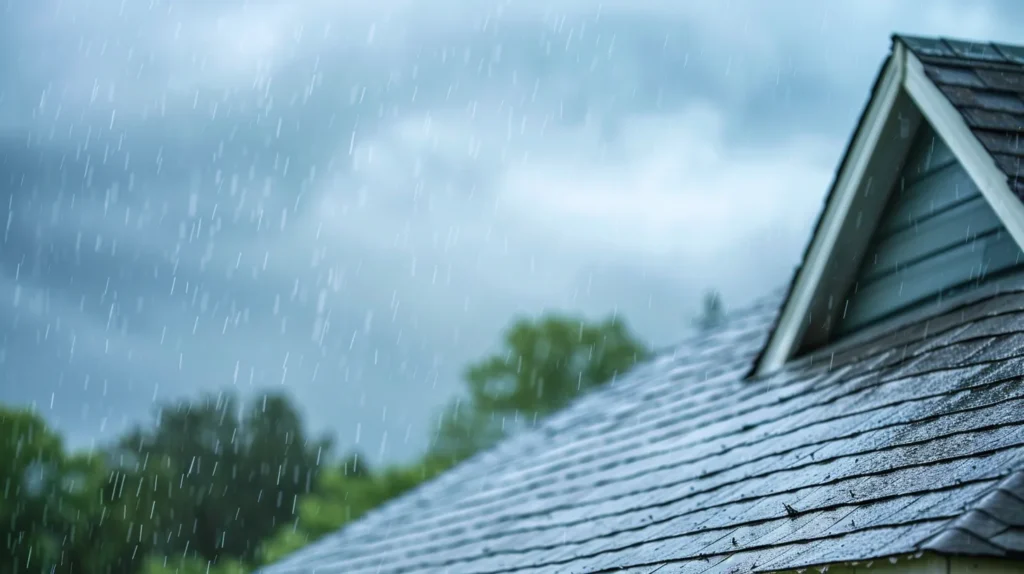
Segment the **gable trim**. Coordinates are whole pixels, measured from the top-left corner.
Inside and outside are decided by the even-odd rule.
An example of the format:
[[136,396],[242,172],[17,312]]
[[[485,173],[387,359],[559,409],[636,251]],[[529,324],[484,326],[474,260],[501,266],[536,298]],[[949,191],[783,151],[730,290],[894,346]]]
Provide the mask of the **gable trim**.
[[781,368],[800,344],[808,324],[807,316],[821,287],[824,273],[837,244],[840,232],[867,174],[867,168],[900,93],[905,92],[924,118],[945,142],[1017,244],[1024,247],[1024,205],[1010,189],[1007,178],[967,125],[962,116],[928,77],[920,60],[896,38],[891,56],[841,166],[808,250],[772,333],[753,370],[753,376],[765,375]]
[[840,169],[807,253],[775,327],[759,360],[754,375],[760,375],[777,370],[785,363],[798,343],[805,326],[805,316],[811,304],[843,225],[866,173],[870,159],[892,110],[904,79],[904,58],[898,53],[894,53],[883,70],[880,84],[869,104]]
[[996,164],[992,157],[973,133],[959,112],[926,75],[923,65],[915,55],[906,50],[904,87],[923,115],[947,145],[990,205],[1018,245],[1024,246],[1024,204],[1010,189],[1006,175]]

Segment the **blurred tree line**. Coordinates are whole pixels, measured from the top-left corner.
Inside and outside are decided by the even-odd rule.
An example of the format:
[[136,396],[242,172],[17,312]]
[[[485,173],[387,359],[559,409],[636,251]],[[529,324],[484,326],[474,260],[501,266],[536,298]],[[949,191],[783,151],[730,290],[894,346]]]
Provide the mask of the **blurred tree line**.
[[[283,394],[262,394],[245,403],[226,393],[159,405],[153,425],[131,430],[110,446],[90,453],[69,452],[35,412],[0,407],[0,573],[239,574],[276,560],[359,517],[380,504],[412,488],[565,405],[579,394],[616,378],[650,353],[619,318],[590,322],[572,316],[550,315],[535,320],[516,320],[506,330],[500,350],[465,369],[465,393],[439,415],[428,452],[413,464],[370,469],[357,453],[337,457],[329,438],[310,435],[297,408]],[[716,315],[697,322],[699,329],[719,320],[720,306],[716,297],[705,301],[704,315]]]

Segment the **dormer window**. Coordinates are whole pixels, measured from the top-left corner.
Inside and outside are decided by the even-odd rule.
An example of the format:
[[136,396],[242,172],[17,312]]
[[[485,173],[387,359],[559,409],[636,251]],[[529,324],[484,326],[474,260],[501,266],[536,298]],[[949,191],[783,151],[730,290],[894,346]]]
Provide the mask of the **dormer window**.
[[902,314],[1024,269],[1024,172],[1020,165],[1024,150],[1024,56],[1018,48],[898,36],[839,169],[801,268],[797,272],[777,324],[753,371],[759,375],[777,370],[791,358],[813,351],[865,328],[898,319]]

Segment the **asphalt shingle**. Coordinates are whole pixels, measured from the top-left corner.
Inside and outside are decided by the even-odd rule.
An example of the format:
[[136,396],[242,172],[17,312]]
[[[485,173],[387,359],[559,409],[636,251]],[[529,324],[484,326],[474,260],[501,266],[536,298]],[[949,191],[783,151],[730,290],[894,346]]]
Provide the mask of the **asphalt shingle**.
[[[943,313],[853,344],[844,344],[801,360],[776,375],[759,380],[745,379],[746,363],[756,354],[773,317],[760,306],[710,338],[687,341],[616,384],[588,395],[561,414],[370,514],[364,519],[268,570],[277,573],[317,570],[321,572],[495,572],[532,571],[587,572],[622,567],[655,567],[666,563],[683,572],[689,562],[726,571],[733,565],[753,566],[756,571],[911,553],[921,550],[997,555],[1019,552],[1024,523],[1024,474],[1007,474],[1024,462],[1024,285],[1024,278],[976,292]],[[703,367],[718,366],[732,358],[737,367],[710,378]]]
[[1024,62],[1022,48],[988,43],[974,43],[957,40],[896,36],[896,40],[906,45],[923,64],[927,75],[958,110],[981,143],[992,155],[997,165],[1007,176],[1011,189],[1024,192],[1024,172],[1021,168],[1021,160],[1024,156]]

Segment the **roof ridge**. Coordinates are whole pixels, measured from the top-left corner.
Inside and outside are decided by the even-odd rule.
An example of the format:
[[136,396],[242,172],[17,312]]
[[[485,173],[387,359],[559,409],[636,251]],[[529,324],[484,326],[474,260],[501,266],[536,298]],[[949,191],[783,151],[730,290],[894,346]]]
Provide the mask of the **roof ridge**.
[[1004,557],[1019,554],[1012,544],[1006,544],[1007,539],[1024,537],[1024,470],[1015,470],[988,492],[981,496],[973,505],[966,508],[965,512],[918,545],[920,549],[948,555],[960,555]]

